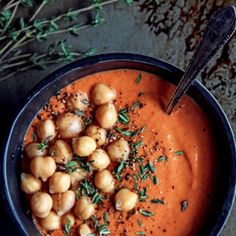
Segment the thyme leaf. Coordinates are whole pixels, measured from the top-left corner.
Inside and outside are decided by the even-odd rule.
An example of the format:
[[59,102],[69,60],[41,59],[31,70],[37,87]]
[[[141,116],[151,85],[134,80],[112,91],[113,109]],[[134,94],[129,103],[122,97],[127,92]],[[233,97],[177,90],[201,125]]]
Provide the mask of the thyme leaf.
[[108,235],[111,233],[108,228],[107,224],[105,223],[100,225],[98,220],[95,214],[94,216],[93,214],[92,218],[94,225],[94,227],[97,231],[99,236]]
[[38,144],[38,149],[43,151],[48,148],[48,142],[46,139],[45,141]]
[[148,163],[149,171],[150,169],[151,173],[155,173],[156,170],[155,169],[154,165],[152,161],[149,161]]
[[[139,74],[135,81],[136,84],[139,84],[142,79],[142,74]],[[133,2],[131,1],[129,0],[129,2]],[[127,1],[128,0],[126,0],[126,1]]]
[[117,127],[114,127],[114,130],[119,133],[125,136],[131,137],[135,137],[137,136],[144,131],[145,127],[144,125],[143,127],[134,131],[127,130],[123,130]]
[[74,173],[79,167],[78,163],[76,162],[78,161],[70,161],[66,163],[65,166],[65,172],[70,173]]
[[64,235],[69,236],[71,232],[72,225],[72,221],[71,223],[70,219],[66,218],[66,225],[65,223],[63,231]]
[[167,157],[165,156],[161,156],[157,158],[158,163],[159,162],[163,161],[167,161]]
[[128,124],[130,120],[129,119],[128,113],[127,113],[126,109],[123,109],[119,111],[118,114],[118,121],[123,124]]
[[138,231],[134,234],[139,235],[145,235],[145,232],[141,231]]
[[175,155],[184,155],[184,151],[180,150],[182,151],[177,151],[176,150]]
[[162,205],[166,203],[161,199],[157,198],[156,199],[152,199],[151,202],[152,203],[158,204],[162,204]]
[[185,200],[181,202],[181,211],[185,211],[188,207],[188,202],[189,201]]
[[144,210],[140,208],[139,211],[139,213],[143,215],[143,216],[150,217],[154,215],[153,212],[146,210]]

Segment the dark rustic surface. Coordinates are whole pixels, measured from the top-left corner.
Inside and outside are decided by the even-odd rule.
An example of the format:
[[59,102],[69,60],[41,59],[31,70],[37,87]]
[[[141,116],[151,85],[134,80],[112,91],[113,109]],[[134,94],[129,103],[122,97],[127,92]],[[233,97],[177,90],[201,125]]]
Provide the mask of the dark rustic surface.
[[[137,0],[132,7],[125,7],[121,2],[105,8],[105,13],[107,21],[104,25],[92,28],[82,31],[78,38],[68,35],[62,35],[60,39],[64,38],[68,40],[73,47],[82,50],[92,47],[96,48],[98,53],[121,52],[139,53],[168,61],[184,69],[192,55],[197,45],[200,34],[211,14],[216,10],[224,6],[231,4],[235,4],[235,0],[230,1],[214,0],[168,0],[159,0],[157,5],[155,0]],[[200,79],[205,86],[213,93],[224,109],[229,119],[236,135],[236,37],[234,36],[226,47],[219,54],[216,59],[203,73]],[[30,90],[49,73],[55,70],[59,65],[50,67],[44,71],[31,70],[0,83],[0,144],[6,134],[7,127],[10,125],[11,118]],[[17,235],[14,227],[7,218],[7,214],[3,211],[4,203],[1,203],[0,220],[0,235]],[[77,2],[72,0],[64,1],[55,0],[53,6],[47,11],[42,12],[41,16],[46,16],[52,13],[67,9],[72,6],[76,6]],[[234,207],[230,217],[221,235],[224,236],[236,236],[236,207]],[[34,48],[42,47],[44,46],[36,44],[31,47]],[[55,38],[46,43],[49,44],[59,38]]]

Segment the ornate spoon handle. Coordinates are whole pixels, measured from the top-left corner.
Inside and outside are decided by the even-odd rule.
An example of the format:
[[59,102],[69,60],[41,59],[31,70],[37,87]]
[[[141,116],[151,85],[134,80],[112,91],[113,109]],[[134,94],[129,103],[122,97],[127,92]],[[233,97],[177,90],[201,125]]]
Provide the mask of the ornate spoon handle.
[[193,82],[206,66],[212,58],[228,41],[235,31],[236,25],[236,8],[233,6],[229,6],[218,11],[214,13],[210,19],[208,24],[203,34],[200,45],[196,51],[187,68],[176,89],[168,104],[165,109],[166,114],[170,114],[173,109],[181,98],[187,91]]

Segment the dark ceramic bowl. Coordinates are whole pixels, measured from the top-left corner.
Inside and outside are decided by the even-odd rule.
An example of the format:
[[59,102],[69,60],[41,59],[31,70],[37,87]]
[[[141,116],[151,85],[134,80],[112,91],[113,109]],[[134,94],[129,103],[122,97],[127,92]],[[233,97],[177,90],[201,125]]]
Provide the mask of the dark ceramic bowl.
[[[146,71],[158,75],[164,79],[176,84],[183,73],[180,69],[168,63],[159,60],[144,56],[128,54],[106,54],[80,60],[63,67],[50,75],[39,84],[27,98],[25,103],[19,111],[10,129],[6,142],[2,165],[3,171],[2,170],[3,179],[4,197],[8,212],[17,226],[21,235],[34,236],[40,235],[33,222],[28,210],[27,204],[20,189],[21,155],[22,145],[25,133],[32,120],[43,105],[62,88],[77,79],[96,72],[122,68],[135,69]],[[222,160],[221,171],[223,177],[219,186],[220,191],[218,203],[214,210],[214,215],[206,224],[204,231],[200,236],[207,235],[214,236],[219,234],[227,219],[232,207],[235,193],[236,171],[236,158],[235,143],[232,130],[228,121],[223,111],[218,103],[206,88],[196,80],[190,89],[189,94],[202,108],[206,112],[214,127],[215,134],[220,145],[219,154],[222,154]]]

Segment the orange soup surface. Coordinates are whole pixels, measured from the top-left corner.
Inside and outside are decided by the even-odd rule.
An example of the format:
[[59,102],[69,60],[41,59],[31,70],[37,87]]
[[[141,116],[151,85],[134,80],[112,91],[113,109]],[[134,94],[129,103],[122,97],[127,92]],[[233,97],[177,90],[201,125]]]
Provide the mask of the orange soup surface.
[[[108,168],[113,174],[115,181],[115,189],[112,193],[104,194],[105,198],[96,207],[95,218],[86,220],[93,232],[91,235],[99,235],[94,222],[96,221],[114,236],[126,235],[181,236],[190,236],[201,235],[213,207],[215,188],[215,178],[217,170],[216,159],[216,150],[211,125],[206,115],[196,103],[188,96],[184,97],[175,111],[170,116],[164,113],[163,108],[172,94],[175,87],[157,76],[143,71],[120,69],[92,74],[76,81],[63,88],[57,95],[53,96],[45,107],[41,109],[29,128],[25,140],[25,146],[35,140],[35,128],[40,121],[48,118],[56,120],[58,115],[67,111],[66,102],[68,96],[79,90],[86,92],[91,104],[90,110],[82,116],[86,124],[94,119],[94,114],[89,112],[97,108],[91,102],[91,88],[98,83],[103,83],[115,89],[116,93],[115,107],[119,115],[119,119],[113,128],[108,130],[108,143],[112,143],[116,139],[121,137],[128,141],[131,149],[130,160],[124,163],[112,162]],[[127,188],[136,193],[139,199],[134,209],[127,212],[116,211],[114,204],[114,195],[121,188]],[[34,216],[35,223],[42,234],[56,236],[66,235],[65,226],[61,225],[61,229],[50,232],[46,232],[40,225],[40,221]],[[78,235],[78,227],[84,222],[77,218],[75,223],[70,230],[70,235]],[[23,162],[23,172],[29,171],[29,161],[24,157]],[[47,191],[47,182],[43,188]],[[90,173],[87,178],[92,181]],[[66,140],[71,146],[71,140]],[[122,111],[125,116],[125,122],[123,116]],[[73,214],[73,209],[69,211]]]

